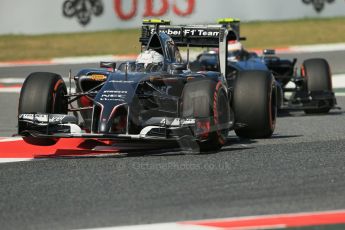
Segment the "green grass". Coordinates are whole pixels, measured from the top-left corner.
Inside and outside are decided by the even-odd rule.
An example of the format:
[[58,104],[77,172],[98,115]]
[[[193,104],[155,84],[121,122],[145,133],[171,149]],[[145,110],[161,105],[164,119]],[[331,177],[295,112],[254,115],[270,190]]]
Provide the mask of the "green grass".
[[87,33],[59,34],[42,35],[38,36],[14,35],[0,36],[0,61],[13,60],[27,60],[25,59],[36,60],[56,57],[77,56],[99,55],[110,54],[120,54],[137,53],[140,49],[140,45],[138,42],[139,34],[139,30],[135,29],[136,30],[122,30]]
[[281,47],[295,45],[315,44],[322,43],[334,43],[345,42],[345,17],[340,18],[324,19],[309,19],[292,21],[270,22],[256,22],[244,24],[240,32],[249,39],[244,43],[246,47],[253,48]]
[[[41,35],[37,36],[17,35],[12,35],[0,36],[0,61],[23,60],[36,60],[47,59],[55,57],[96,55],[115,54],[134,54],[139,52],[140,46],[138,39],[141,32],[137,29],[120,30],[86,33],[60,34]],[[241,32],[242,36],[246,36],[247,40],[244,44],[246,48],[269,48],[282,47],[292,45],[297,45],[323,43],[330,43],[345,42],[345,17],[340,18],[324,19],[310,19],[290,21],[270,22],[258,22],[242,23]]]

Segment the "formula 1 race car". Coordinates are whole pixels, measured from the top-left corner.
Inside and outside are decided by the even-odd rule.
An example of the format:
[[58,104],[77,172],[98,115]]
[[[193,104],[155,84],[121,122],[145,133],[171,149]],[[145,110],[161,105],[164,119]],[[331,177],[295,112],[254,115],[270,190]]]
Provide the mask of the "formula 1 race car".
[[[194,151],[215,151],[224,146],[229,130],[234,130],[238,136],[249,138],[266,138],[271,136],[275,128],[276,112],[276,86],[271,72],[264,70],[245,70],[237,72],[238,77],[233,81],[227,81],[227,50],[228,40],[237,39],[234,31],[223,25],[200,25],[172,26],[169,21],[155,20],[146,20],[142,26],[141,44],[144,49],[135,62],[124,62],[116,68],[116,62],[101,62],[100,69],[82,69],[74,78],[77,92],[68,91],[62,77],[55,73],[36,72],[29,75],[24,82],[19,99],[18,133],[28,143],[39,145],[52,145],[60,138],[79,138],[130,142],[128,143],[143,142],[148,144],[159,143],[160,146],[168,146],[163,143],[175,143],[186,149],[190,148]],[[192,72],[188,67],[189,61],[183,63],[178,46],[191,47],[210,47],[219,49],[220,71],[212,71]]]
[[[336,104],[336,99],[332,87],[331,73],[329,65],[325,59],[319,58],[308,59],[304,61],[299,72],[295,67],[297,60],[296,58],[292,60],[279,58],[275,54],[275,50],[263,50],[263,56],[260,56],[256,53],[245,50],[239,42],[239,40],[234,40],[229,42],[233,44],[234,49],[229,49],[228,54],[228,71],[227,80],[237,76],[237,72],[246,69],[257,69],[271,71],[276,80],[277,90],[277,105],[279,110],[304,110],[306,114],[315,113],[328,113]],[[194,70],[217,71],[219,67],[218,60],[218,54],[214,51],[208,51],[198,55],[196,59],[192,64]],[[239,20],[224,20],[219,23],[225,24],[236,29],[239,39]],[[292,82],[292,88],[287,85]]]
[[[303,110],[307,114],[313,114],[328,113],[336,104],[336,100],[332,85],[332,79],[330,67],[326,59],[320,58],[315,58],[304,60],[302,66],[298,72],[295,67],[297,61],[296,57],[292,60],[286,59],[282,59],[276,56],[274,50],[264,50],[264,55],[260,58],[274,75],[276,80],[279,84],[281,90],[279,94],[278,93],[280,99],[278,105],[281,110],[285,109],[292,110]],[[293,87],[288,87],[289,82],[293,82]],[[292,93],[288,98],[287,93],[288,93]]]

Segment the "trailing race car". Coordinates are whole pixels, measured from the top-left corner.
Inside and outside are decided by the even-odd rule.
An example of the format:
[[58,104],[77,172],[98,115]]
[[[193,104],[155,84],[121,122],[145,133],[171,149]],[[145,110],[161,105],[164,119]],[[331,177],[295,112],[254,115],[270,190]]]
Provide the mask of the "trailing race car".
[[[238,77],[233,81],[227,81],[227,50],[228,40],[236,39],[236,32],[222,25],[203,25],[171,26],[169,21],[148,20],[143,23],[140,41],[144,49],[135,62],[125,62],[116,69],[116,63],[108,62],[101,62],[101,69],[83,69],[73,78],[77,87],[76,93],[68,92],[64,80],[56,73],[36,72],[29,75],[24,82],[19,99],[18,132],[29,143],[40,145],[54,144],[59,138],[79,138],[131,142],[143,142],[149,145],[159,143],[159,146],[168,146],[162,143],[177,143],[183,148],[203,151],[216,150],[224,146],[229,130],[234,130],[239,137],[262,138],[270,137],[275,129],[276,111],[276,90],[274,78],[268,70],[245,70],[237,72]],[[182,60],[178,46],[197,47],[211,47],[219,49],[220,71],[192,72]]]
[[[332,86],[331,71],[327,60],[320,58],[306,59],[298,72],[295,67],[297,59],[292,60],[279,58],[275,54],[275,50],[264,50],[262,57],[255,53],[245,50],[239,40],[230,41],[228,48],[228,80],[237,75],[237,72],[246,69],[266,70],[271,72],[275,78],[278,92],[278,110],[304,110],[306,114],[313,113],[328,113],[336,104],[336,100]],[[198,55],[196,60],[191,64],[195,71],[200,70],[215,71],[219,70],[218,57],[217,51],[208,51]],[[230,20],[224,19],[219,23],[226,24],[230,27],[235,27],[238,34],[237,38],[239,38],[239,20]],[[294,88],[288,87],[289,82],[293,82]]]
[[[276,80],[279,84],[281,89],[279,106],[279,109],[300,110],[304,110],[305,113],[309,114],[328,113],[336,104],[336,100],[332,85],[332,79],[330,67],[326,59],[320,58],[315,58],[304,60],[302,65],[300,71],[296,71],[295,65],[297,61],[296,57],[294,60],[282,59],[276,56],[274,50],[265,50],[264,55],[260,58],[274,75]],[[287,87],[289,82],[293,82],[294,88]],[[289,97],[285,95],[290,92],[292,93]]]

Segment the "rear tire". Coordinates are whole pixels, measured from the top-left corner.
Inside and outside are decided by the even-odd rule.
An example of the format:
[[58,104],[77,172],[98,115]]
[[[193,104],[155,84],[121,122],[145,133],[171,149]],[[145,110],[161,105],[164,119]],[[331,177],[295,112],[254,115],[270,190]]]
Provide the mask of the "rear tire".
[[[26,79],[22,87],[19,100],[18,114],[31,113],[45,113],[50,114],[54,113],[59,114],[67,114],[68,110],[68,104],[67,100],[65,96],[67,92],[66,86],[61,76],[53,73],[43,72],[36,72],[29,75]],[[52,145],[56,143],[58,139],[52,138],[36,138],[29,136],[27,136],[22,138],[28,143],[36,145]],[[19,134],[24,131],[22,127],[18,123],[18,132]]]
[[277,111],[277,90],[275,86],[275,82],[270,72],[264,71],[244,71],[239,73],[235,80],[234,86],[233,107],[235,115],[235,123],[238,125],[243,125],[243,127],[234,129],[237,136],[247,138],[268,138],[273,134],[275,127]]
[[[307,88],[308,92],[316,92],[316,91],[320,92],[324,91],[329,92],[333,91],[332,88],[332,84],[331,73],[330,68],[328,62],[324,59],[318,58],[316,59],[309,59],[304,61],[302,67],[304,70],[305,77],[307,82]],[[304,110],[306,114],[317,114],[328,113],[332,107],[325,107],[327,108],[312,109],[308,109]]]
[[217,151],[225,144],[229,129],[230,115],[230,107],[228,98],[222,86],[221,82],[217,82],[207,79],[196,80],[186,84],[183,90],[182,101],[182,118],[195,118],[197,125],[201,122],[209,122],[209,128],[207,133],[203,133],[201,139],[198,132],[197,135],[199,140],[197,142],[200,152],[213,151]]

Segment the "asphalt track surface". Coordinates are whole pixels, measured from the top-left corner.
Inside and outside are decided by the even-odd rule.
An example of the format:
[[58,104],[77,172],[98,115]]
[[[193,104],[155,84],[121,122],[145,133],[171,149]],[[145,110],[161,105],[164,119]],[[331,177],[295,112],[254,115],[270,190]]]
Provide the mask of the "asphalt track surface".
[[[71,229],[140,224],[253,215],[345,209],[345,98],[337,97],[338,104],[342,109],[333,111],[327,115],[307,116],[302,112],[294,112],[278,118],[275,135],[271,139],[259,140],[238,139],[232,132],[227,145],[219,152],[200,155],[184,155],[179,152],[165,151],[153,154],[147,152],[121,158],[110,157],[92,158],[49,159],[0,164],[0,217],[1,229]],[[0,132],[1,136],[7,136],[15,131],[15,121],[18,93],[0,94]],[[36,68],[21,67],[0,69],[0,77],[22,77]],[[43,67],[44,71],[59,72],[71,68],[64,66]],[[341,66],[342,58],[337,65]]]

